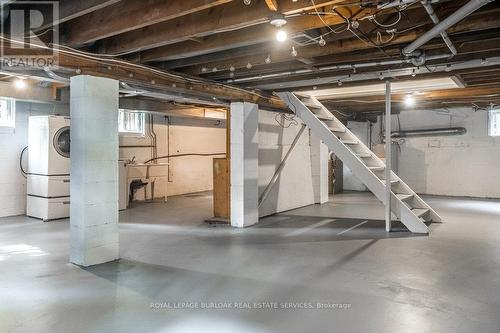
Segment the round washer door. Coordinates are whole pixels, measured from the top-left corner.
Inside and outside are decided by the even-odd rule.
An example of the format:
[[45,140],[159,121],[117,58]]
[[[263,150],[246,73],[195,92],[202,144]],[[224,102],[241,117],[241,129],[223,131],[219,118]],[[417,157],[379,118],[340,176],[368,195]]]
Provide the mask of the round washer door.
[[62,156],[68,158],[70,157],[70,126],[60,128],[54,135],[53,143],[55,150]]

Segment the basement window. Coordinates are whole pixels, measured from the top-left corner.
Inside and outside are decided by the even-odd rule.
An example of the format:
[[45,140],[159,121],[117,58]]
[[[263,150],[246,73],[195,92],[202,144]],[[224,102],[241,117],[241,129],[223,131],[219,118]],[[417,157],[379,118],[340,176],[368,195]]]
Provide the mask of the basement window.
[[13,99],[7,98],[0,98],[0,127],[7,128],[14,128],[15,126],[15,102]]
[[141,136],[145,134],[145,112],[138,112],[120,109],[119,112],[118,123],[118,127],[119,133],[129,134],[136,135],[141,135]]
[[494,109],[489,112],[489,135],[492,136],[500,136],[500,109]]

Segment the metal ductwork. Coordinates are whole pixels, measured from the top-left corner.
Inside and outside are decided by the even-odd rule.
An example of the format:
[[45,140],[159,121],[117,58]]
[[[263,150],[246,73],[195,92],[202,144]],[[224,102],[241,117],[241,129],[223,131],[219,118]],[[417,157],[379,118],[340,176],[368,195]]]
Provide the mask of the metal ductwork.
[[462,127],[455,127],[451,128],[447,128],[429,129],[415,130],[401,131],[391,132],[391,138],[395,138],[418,137],[423,137],[444,136],[463,135],[467,133],[466,128]]
[[418,38],[412,43],[403,49],[403,55],[408,56],[414,51],[434,38],[444,32],[449,28],[462,20],[469,15],[488,3],[495,1],[493,0],[471,0],[465,5],[459,9],[454,13],[439,23],[433,28]]

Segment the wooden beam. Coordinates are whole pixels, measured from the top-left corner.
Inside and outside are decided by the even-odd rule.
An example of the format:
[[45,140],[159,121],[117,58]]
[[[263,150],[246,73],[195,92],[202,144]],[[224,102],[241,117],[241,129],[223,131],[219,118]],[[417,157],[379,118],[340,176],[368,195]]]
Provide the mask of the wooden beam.
[[275,11],[279,10],[278,9],[278,4],[276,0],[265,0],[266,4],[270,10]]
[[[202,43],[195,43],[190,41],[186,41],[175,44],[175,46],[168,45],[143,51],[129,59],[145,62],[183,59],[191,57],[191,61],[199,56],[204,54],[218,52],[243,47],[252,46],[257,44],[274,40],[275,33],[276,29],[270,25],[259,25],[228,32],[207,36],[202,39]],[[303,15],[290,18],[286,26],[286,30],[289,35],[306,30],[315,29],[325,26],[324,24],[317,16]],[[323,20],[328,24],[333,26],[343,22],[338,16],[326,16]]]
[[65,43],[74,46],[78,46],[101,39],[123,33],[183,16],[214,7],[223,4],[228,3],[232,0],[191,0],[175,1],[153,0],[123,0],[115,4],[80,17],[65,24],[62,28],[63,33],[66,37]]
[[46,28],[72,20],[95,11],[100,10],[107,7],[117,3],[122,0],[84,0],[86,1],[78,0],[59,0],[59,18],[55,21],[49,22],[43,25],[39,30],[42,30]]
[[[132,55],[131,60],[144,62],[178,60],[184,60],[183,66],[189,65],[189,61],[199,64],[197,60],[200,55],[217,52],[222,56],[222,51],[232,52],[232,50],[242,47],[248,47],[266,42],[275,42],[275,37],[276,29],[270,25],[258,25],[251,27],[245,28],[229,32],[207,36],[202,44],[197,44],[190,42],[182,42],[175,44],[175,48],[169,45],[142,51],[140,53]],[[322,20],[315,15],[302,15],[289,18],[286,26],[286,30],[289,36],[308,30],[323,28],[326,24],[333,26],[344,24],[344,20],[338,16],[332,15],[323,16]],[[368,15],[372,12],[372,9],[367,9],[363,11]],[[230,53],[224,57],[235,58]],[[345,34],[341,34],[336,37],[341,37]],[[280,45],[282,48],[287,45]]]
[[[244,5],[242,1],[233,1],[233,2],[172,20],[148,26],[109,38],[103,40],[98,43],[97,48],[100,53],[120,54],[134,52],[138,50],[144,50],[175,43],[186,40],[193,37],[200,37],[226,30],[233,30],[267,22],[269,14],[269,10],[266,5],[261,2],[252,2],[250,6]],[[310,1],[302,0],[295,2],[284,1],[280,6],[280,10],[285,14],[299,12],[311,7]],[[342,0],[315,0],[318,6],[345,2]]]

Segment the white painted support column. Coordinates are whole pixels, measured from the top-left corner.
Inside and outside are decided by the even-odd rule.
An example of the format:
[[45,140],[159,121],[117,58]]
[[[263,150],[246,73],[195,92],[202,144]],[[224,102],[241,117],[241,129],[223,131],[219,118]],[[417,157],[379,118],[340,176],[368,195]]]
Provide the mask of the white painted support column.
[[329,151],[327,146],[318,139],[315,135],[311,134],[310,135],[311,163],[312,179],[313,183],[314,199],[315,204],[322,204],[328,201],[328,165]]
[[119,83],[115,80],[84,75],[72,77],[70,89],[71,97],[70,105],[71,119],[71,181],[70,186],[71,192],[70,227],[70,261],[75,264],[83,266],[90,266],[119,259],[118,210],[118,116]]
[[250,226],[258,222],[258,105],[250,103],[231,103],[230,122],[230,139],[231,159],[230,164],[231,172],[231,225],[239,228]]
[[386,81],[385,100],[386,104],[385,115],[385,162],[386,166],[385,170],[386,188],[385,211],[386,231],[390,232],[392,228],[391,221],[392,216],[391,209],[391,192],[392,188],[391,183],[392,178],[391,173],[391,169],[392,161],[391,156],[392,152],[391,129],[391,85],[390,81]]

